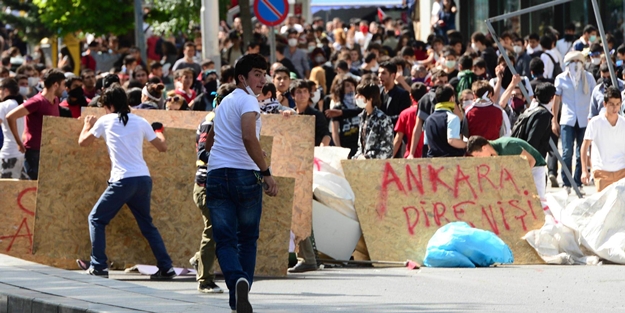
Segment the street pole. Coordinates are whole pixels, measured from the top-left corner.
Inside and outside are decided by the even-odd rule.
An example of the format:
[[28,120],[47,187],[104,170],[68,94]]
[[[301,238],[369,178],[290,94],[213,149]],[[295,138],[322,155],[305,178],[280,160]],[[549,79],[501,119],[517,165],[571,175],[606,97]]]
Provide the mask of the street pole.
[[139,48],[141,55],[142,60],[147,63],[146,43],[143,28],[143,17],[142,0],[134,0],[134,7],[135,29],[135,46]]
[[209,59],[214,62],[216,70],[219,74],[221,66],[221,57],[219,49],[219,43],[218,39],[219,29],[219,2],[215,0],[202,0],[201,13],[202,45],[202,57],[204,60]]
[[[596,0],[591,0],[598,28],[600,35],[603,48],[606,59],[610,61],[610,54],[605,33],[599,8]],[[611,78],[612,82],[612,86],[619,88],[618,81],[615,72],[613,62],[609,61],[607,63]]]
[[276,48],[275,31],[275,27],[271,26],[273,27],[269,27],[269,34],[270,50],[271,48],[270,55],[270,65],[274,64],[276,61]]

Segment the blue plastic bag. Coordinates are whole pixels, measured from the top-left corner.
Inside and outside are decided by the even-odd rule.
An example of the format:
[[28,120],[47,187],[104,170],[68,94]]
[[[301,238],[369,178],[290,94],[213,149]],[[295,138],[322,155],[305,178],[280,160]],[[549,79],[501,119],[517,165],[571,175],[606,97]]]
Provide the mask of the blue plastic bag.
[[466,222],[453,222],[446,225],[437,230],[428,243],[424,263],[427,267],[487,267],[496,263],[513,263],[514,259],[510,248],[498,236],[491,232],[470,227]]

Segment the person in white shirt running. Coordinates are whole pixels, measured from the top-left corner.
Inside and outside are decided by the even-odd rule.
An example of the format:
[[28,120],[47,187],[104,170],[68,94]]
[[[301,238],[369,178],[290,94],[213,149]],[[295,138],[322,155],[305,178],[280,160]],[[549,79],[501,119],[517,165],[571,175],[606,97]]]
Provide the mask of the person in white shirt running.
[[[151,280],[165,280],[172,279],[176,274],[172,265],[172,260],[167,252],[162,238],[157,228],[153,225],[150,213],[150,205],[152,186],[152,180],[146,163],[143,157],[143,141],[147,140],[160,152],[168,151],[163,132],[163,125],[158,123],[149,124],[145,119],[131,113],[126,93],[120,85],[114,84],[104,92],[99,100],[107,114],[98,119],[94,115],[85,116],[84,125],[78,141],[80,146],[88,146],[94,142],[96,138],[103,137],[107,145],[111,162],[111,172],[107,188],[93,208],[89,216],[89,226],[92,248],[90,264],[86,270],[88,274],[108,278],[107,258],[105,252],[105,228],[126,203],[134,216],[141,232],[148,242],[156,258],[158,270],[155,274],[151,275]],[[81,260],[76,261],[81,268],[87,267]]]
[[[619,114],[622,102],[621,93],[618,88],[611,86],[606,89],[604,100],[605,113],[594,117],[589,121],[584,136],[584,140],[581,149],[581,155],[585,157],[592,142],[591,158],[594,180],[598,193],[611,184],[625,177],[625,142],[622,138],[625,133],[625,118]],[[588,184],[590,180],[587,158],[582,157],[582,172],[581,179],[584,184]]]

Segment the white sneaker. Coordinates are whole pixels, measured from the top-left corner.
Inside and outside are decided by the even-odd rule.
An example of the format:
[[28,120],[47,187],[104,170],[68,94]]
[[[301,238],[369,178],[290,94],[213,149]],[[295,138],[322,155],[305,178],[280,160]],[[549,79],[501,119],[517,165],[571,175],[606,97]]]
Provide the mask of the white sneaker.
[[249,292],[250,286],[248,281],[244,278],[239,278],[236,283],[235,287],[236,311],[238,313],[253,313],[252,307],[249,301]]

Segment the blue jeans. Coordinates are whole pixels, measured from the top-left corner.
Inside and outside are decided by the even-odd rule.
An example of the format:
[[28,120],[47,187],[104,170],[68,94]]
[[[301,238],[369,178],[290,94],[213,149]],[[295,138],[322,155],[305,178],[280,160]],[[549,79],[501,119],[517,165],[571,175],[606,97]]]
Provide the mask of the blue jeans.
[[[575,140],[575,153],[576,167],[575,172],[573,175],[573,179],[577,186],[581,186],[581,175],[580,148],[582,144],[586,128],[580,128],[577,124],[574,126],[561,125],[562,152],[563,151],[562,157],[565,164],[569,170],[572,168],[572,163],[574,144]],[[561,172],[561,176],[563,180],[564,186],[571,187],[571,183],[568,178],[564,173],[564,168]]]
[[126,178],[116,182],[109,183],[107,188],[93,208],[89,216],[89,227],[92,246],[91,261],[91,266],[98,270],[107,268],[107,257],[105,253],[106,244],[105,239],[105,228],[121,209],[124,204],[127,204],[135,218],[142,234],[147,240],[157,261],[158,268],[164,271],[169,270],[172,266],[172,261],[166,250],[163,240],[157,228],[153,225],[150,213],[150,203],[152,187],[152,179],[148,176]]
[[259,228],[262,210],[262,183],[260,175],[257,171],[226,168],[212,170],[207,174],[206,189],[206,205],[210,213],[213,229],[213,236],[216,243],[216,254],[229,291],[229,302],[231,309],[236,310],[235,286],[238,279],[245,278],[252,285],[256,261],[257,243],[259,236]]

